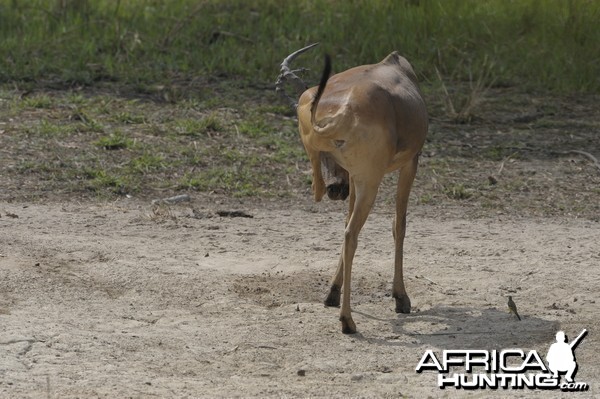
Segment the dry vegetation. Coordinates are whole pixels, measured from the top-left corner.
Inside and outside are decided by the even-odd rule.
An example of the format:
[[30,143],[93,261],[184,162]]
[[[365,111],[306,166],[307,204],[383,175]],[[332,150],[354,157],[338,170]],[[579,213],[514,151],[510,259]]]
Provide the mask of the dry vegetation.
[[[236,91],[237,100],[227,99],[228,88],[213,87],[215,95],[210,106],[185,99],[175,103],[160,101],[160,95],[134,97],[129,93],[120,94],[104,90],[85,90],[62,92],[31,92],[4,91],[1,100],[3,115],[1,122],[0,197],[6,201],[105,199],[122,196],[151,199],[198,191],[215,195],[249,198],[262,197],[295,199],[307,197],[310,187],[309,167],[298,138],[294,119],[287,108],[278,104],[279,99],[269,89]],[[449,204],[460,205],[473,215],[505,212],[514,214],[547,216],[566,215],[597,219],[599,214],[600,170],[592,157],[599,155],[597,95],[557,97],[527,94],[515,89],[489,89],[467,123],[462,123],[446,113],[444,101],[432,89],[426,93],[432,117],[430,132],[423,154],[412,199],[415,203],[439,206]],[[394,184],[392,176],[382,190],[382,198],[391,201]]]

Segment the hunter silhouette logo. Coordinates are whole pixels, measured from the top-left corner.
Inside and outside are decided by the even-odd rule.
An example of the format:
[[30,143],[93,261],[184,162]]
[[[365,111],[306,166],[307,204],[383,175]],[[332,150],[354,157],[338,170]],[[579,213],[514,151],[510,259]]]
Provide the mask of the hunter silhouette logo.
[[565,378],[568,383],[572,383],[575,374],[577,370],[577,365],[574,354],[574,350],[581,340],[587,334],[587,330],[585,328],[574,341],[573,340],[570,344],[566,342],[566,337],[563,331],[556,332],[556,343],[552,344],[546,357],[548,363],[548,367],[553,374],[553,378],[559,378],[559,373],[566,372]]
[[[427,350],[423,355],[415,370],[418,374],[427,370],[436,370],[438,374],[438,385],[441,390],[451,386],[457,389],[510,389],[559,389],[563,391],[585,391],[589,389],[589,384],[582,382],[575,382],[574,378],[578,367],[573,351],[587,334],[585,328],[577,337],[569,343],[563,331],[556,332],[556,342],[551,345],[546,356],[547,366],[535,350],[526,352],[521,349],[487,350],[443,350],[439,357],[431,350]],[[465,372],[451,372],[452,367],[461,367]],[[561,383],[560,379],[561,374],[565,374],[565,382]]]

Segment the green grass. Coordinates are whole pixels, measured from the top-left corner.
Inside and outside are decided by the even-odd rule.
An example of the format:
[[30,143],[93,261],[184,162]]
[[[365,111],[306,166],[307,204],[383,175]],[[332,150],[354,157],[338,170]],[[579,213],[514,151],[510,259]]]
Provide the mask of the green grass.
[[[288,196],[303,176],[297,172],[297,163],[306,163],[306,158],[297,133],[296,123],[288,117],[289,111],[277,104],[277,96],[271,92],[263,102],[247,97],[234,108],[215,107],[207,110],[204,103],[183,98],[174,104],[158,101],[136,100],[90,91],[68,91],[54,90],[22,95],[17,91],[0,88],[0,148],[11,157],[0,157],[0,177],[17,182],[24,177],[31,197],[70,193],[92,198],[130,195],[142,197],[160,195],[164,192],[190,190],[219,193],[234,197],[259,196]],[[213,104],[230,101],[215,98]]]
[[162,155],[156,155],[149,153],[145,153],[129,161],[129,167],[135,172],[143,174],[158,170],[166,167],[166,161]]
[[145,120],[144,116],[134,114],[128,111],[120,111],[115,114],[113,118],[115,122],[123,124],[140,124],[145,122]]
[[27,97],[21,104],[22,107],[42,109],[52,108],[53,103],[52,99],[48,95],[42,94],[38,94],[40,95],[36,95],[29,97]]
[[[431,125],[412,199],[436,207],[450,203],[490,210],[512,208],[517,196],[533,212],[557,213],[556,209],[597,216],[598,173],[586,158],[555,155],[567,149],[583,149],[597,156],[597,94],[600,90],[600,54],[596,49],[600,39],[600,2],[581,0],[361,0],[346,1],[196,0],[0,0],[0,182],[2,199],[156,197],[194,190],[232,197],[262,196],[310,198],[311,169],[299,137],[294,111],[275,94],[273,84],[284,56],[315,40],[323,44],[297,60],[296,65],[310,68],[305,77],[308,84],[318,81],[324,51],[334,56],[334,71],[379,60],[396,48],[414,64],[430,111]],[[380,192],[393,198],[395,180]],[[490,175],[497,176],[498,184],[489,186]]]
[[208,192],[219,191],[223,191],[224,188],[235,197],[242,197],[262,195],[266,195],[269,193],[259,188],[263,182],[257,181],[265,177],[262,175],[254,174],[250,169],[231,167],[227,168],[219,167],[217,168],[210,168],[198,173],[187,174],[180,179],[179,186],[180,189],[191,189]]
[[37,137],[41,136],[46,137],[55,137],[55,138],[67,136],[77,130],[77,126],[72,125],[68,124],[63,124],[48,120],[42,118],[39,123],[27,130],[33,137]]
[[178,134],[182,135],[195,137],[204,136],[223,131],[225,126],[216,114],[211,114],[201,118],[186,118],[175,121],[174,131]]
[[[274,0],[220,1],[93,0],[65,1],[43,0],[0,0],[0,55],[0,82],[18,81],[23,85],[42,82],[51,85],[90,85],[115,81],[150,90],[166,85],[161,94],[166,101],[180,101],[189,88],[185,84],[175,88],[174,82],[192,81],[199,77],[235,78],[252,84],[271,84],[278,72],[278,66],[285,55],[311,42],[322,42],[322,47],[304,56],[298,63],[313,68],[313,75],[319,72],[324,51],[334,54],[334,68],[340,70],[354,65],[378,61],[395,48],[411,60],[422,79],[432,82],[437,80],[436,67],[445,80],[468,81],[484,75],[489,82],[502,85],[522,85],[535,89],[562,92],[596,92],[600,90],[600,54],[597,50],[600,34],[597,23],[600,18],[600,2],[581,0],[386,0],[334,2],[324,0],[283,2]],[[210,101],[210,92],[197,92],[204,101]]]
[[118,150],[123,149],[130,148],[134,145],[134,141],[126,136],[121,132],[117,130],[109,135],[100,138],[94,143],[98,146],[106,150]]

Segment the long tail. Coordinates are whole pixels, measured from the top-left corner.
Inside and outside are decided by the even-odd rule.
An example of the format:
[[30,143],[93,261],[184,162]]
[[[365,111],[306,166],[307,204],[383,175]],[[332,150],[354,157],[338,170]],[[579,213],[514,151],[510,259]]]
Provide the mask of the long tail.
[[315,127],[315,116],[317,107],[320,99],[325,89],[326,85],[331,73],[331,57],[327,54],[325,54],[325,63],[320,82],[318,88],[317,92],[312,102],[311,107],[311,124]]

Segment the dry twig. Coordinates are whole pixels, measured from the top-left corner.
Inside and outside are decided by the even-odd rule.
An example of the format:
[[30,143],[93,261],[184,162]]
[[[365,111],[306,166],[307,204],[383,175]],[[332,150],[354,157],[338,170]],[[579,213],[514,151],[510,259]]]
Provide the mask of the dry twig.
[[586,157],[591,160],[595,167],[599,169],[600,171],[600,163],[598,159],[596,157],[589,153],[581,150],[571,150],[567,151],[556,152],[554,153],[561,154],[566,154],[564,155],[571,154],[577,154],[582,155]]

